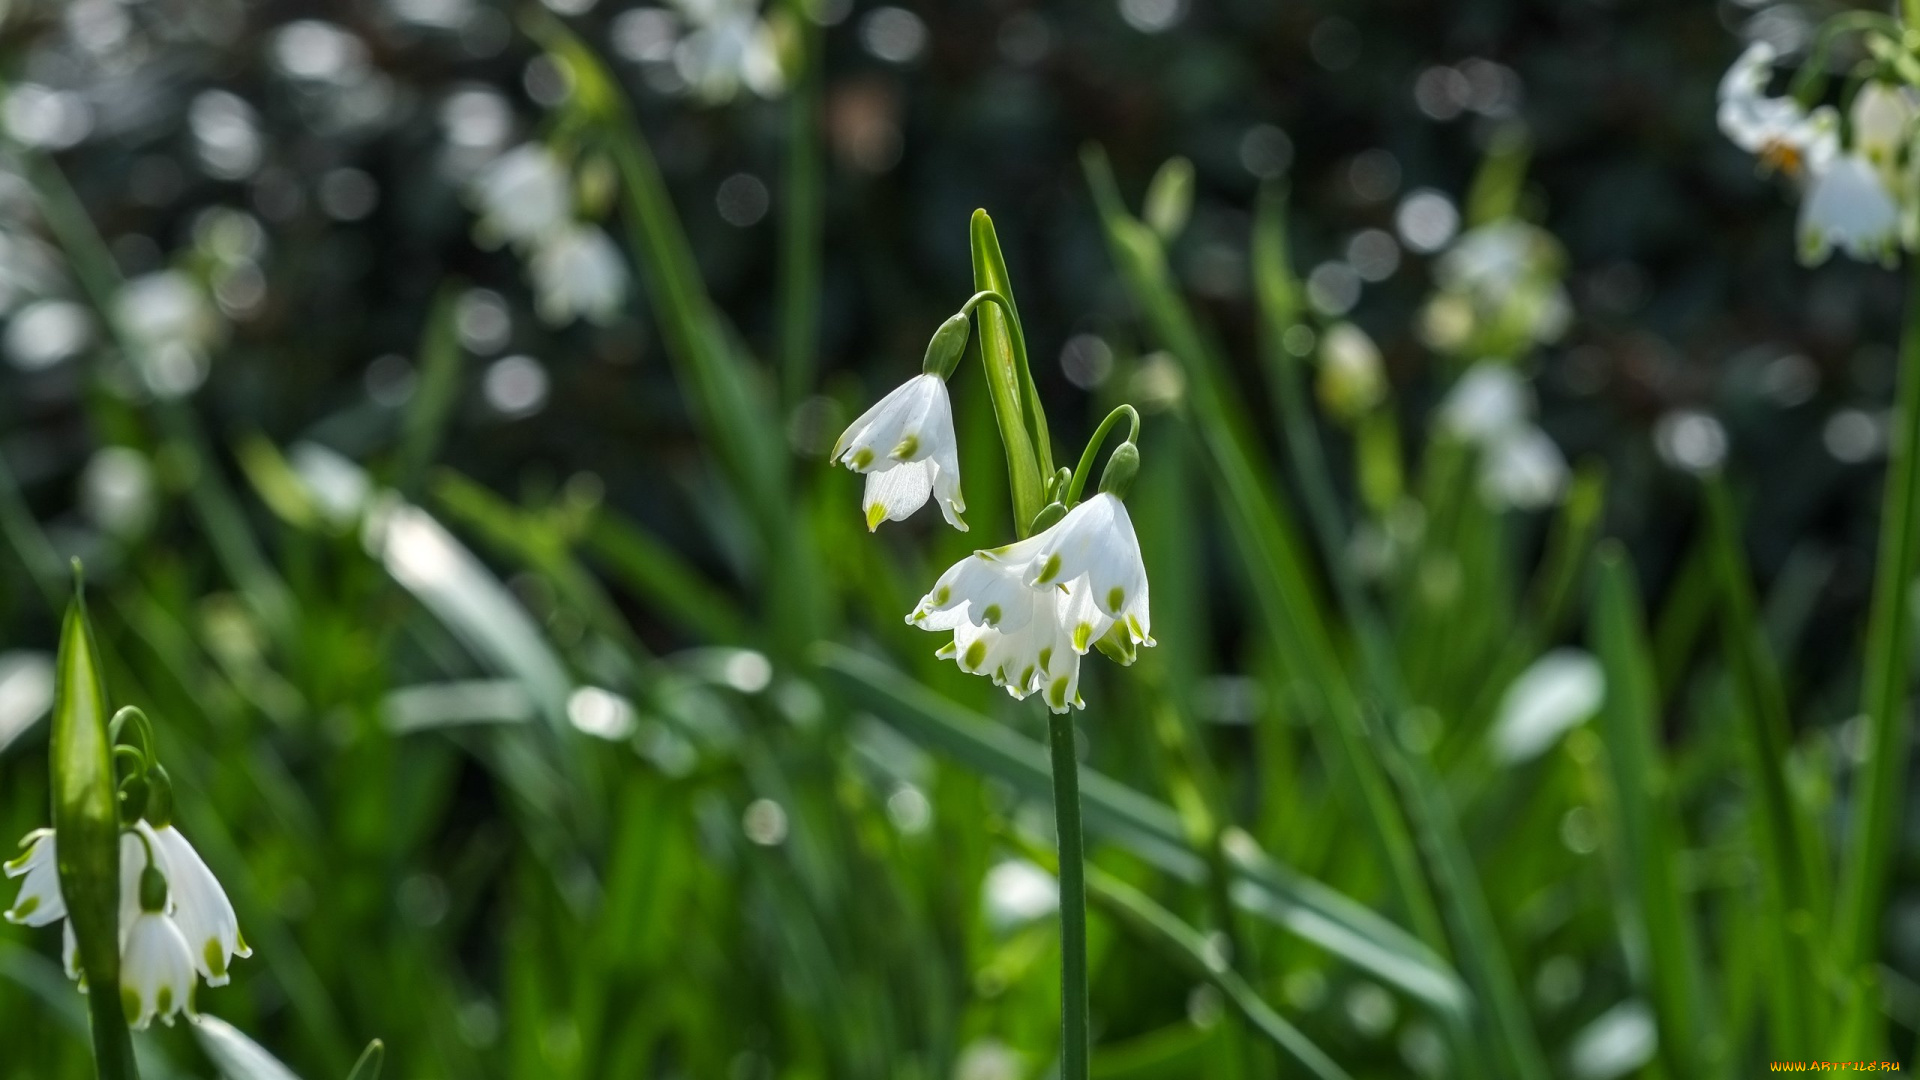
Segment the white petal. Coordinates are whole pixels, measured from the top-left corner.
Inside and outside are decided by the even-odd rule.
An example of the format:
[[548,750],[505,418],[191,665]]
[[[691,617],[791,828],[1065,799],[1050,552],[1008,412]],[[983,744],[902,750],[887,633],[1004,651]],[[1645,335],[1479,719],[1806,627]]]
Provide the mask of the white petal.
[[1143,588],[1146,576],[1135,532],[1123,502],[1113,494],[1101,493],[1073,508],[1053,530],[1054,534],[1027,570],[1028,584],[1070,583],[1085,575],[1091,590],[1091,600],[1107,617],[1117,616],[1126,609],[1128,600]]
[[863,504],[869,531],[875,530],[882,520],[903,520],[924,505],[932,491],[934,465],[930,460],[900,464],[867,474]]
[[984,552],[977,552],[950,567],[908,617],[908,623],[930,630],[949,630],[965,621],[1010,632],[1018,629],[1031,617],[1035,602],[1031,589],[1020,580],[1021,567],[998,561]]
[[8,922],[36,927],[47,925],[66,916],[66,907],[60,888],[57,865],[57,849],[54,833],[46,828],[28,834],[22,845],[32,842],[22,856],[5,864],[6,877],[24,877],[13,906],[4,915]]
[[864,472],[887,468],[892,462],[891,454],[899,445],[909,423],[926,414],[926,402],[936,392],[944,403],[946,396],[944,386],[938,376],[923,374],[907,381],[889,393],[854,421],[836,443],[832,457],[835,462],[845,464],[855,472]]
[[241,939],[236,914],[222,887],[196,851],[177,829],[170,826],[154,831],[164,858],[174,908],[173,917],[192,953],[194,965],[211,987],[228,983],[228,968],[232,957],[252,955]]
[[1862,156],[1846,153],[1816,175],[1802,205],[1799,226],[1802,259],[1812,265],[1823,261],[1835,246],[1857,259],[1891,265],[1898,247],[1899,208],[1876,169]]
[[1564,456],[1551,437],[1537,427],[1528,425],[1489,445],[1484,452],[1481,468],[1480,485],[1483,498],[1497,506],[1511,506],[1523,509],[1536,509],[1554,503],[1566,487],[1569,470]]
[[156,1016],[169,1025],[182,1009],[191,1013],[194,978],[194,965],[185,939],[172,919],[158,912],[141,912],[127,932],[123,951],[121,980],[122,990],[130,1006],[128,1020],[136,1030],[144,1030]]

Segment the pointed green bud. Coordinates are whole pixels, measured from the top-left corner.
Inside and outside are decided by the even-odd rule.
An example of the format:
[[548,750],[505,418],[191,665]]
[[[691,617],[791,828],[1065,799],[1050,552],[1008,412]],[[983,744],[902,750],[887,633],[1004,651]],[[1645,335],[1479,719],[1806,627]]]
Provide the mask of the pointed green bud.
[[156,764],[148,774],[148,795],[144,818],[156,829],[162,829],[171,825],[173,804],[170,778],[165,768]]
[[930,340],[923,364],[923,373],[938,375],[943,380],[949,378],[962,358],[970,336],[970,317],[965,314],[957,314],[944,321]]
[[148,912],[165,912],[168,898],[168,885],[164,875],[150,861],[142,871],[139,886],[139,899],[142,910]]
[[1142,219],[1164,240],[1170,242],[1182,232],[1188,220],[1192,206],[1194,189],[1194,169],[1190,161],[1183,157],[1175,157],[1166,161],[1152,178],[1144,200]]
[[1136,445],[1131,440],[1120,444],[1109,458],[1101,476],[1100,491],[1124,500],[1139,469],[1139,454]]
[[1067,507],[1058,500],[1047,503],[1034,518],[1028,533],[1029,537],[1048,528],[1062,520],[1067,512]]

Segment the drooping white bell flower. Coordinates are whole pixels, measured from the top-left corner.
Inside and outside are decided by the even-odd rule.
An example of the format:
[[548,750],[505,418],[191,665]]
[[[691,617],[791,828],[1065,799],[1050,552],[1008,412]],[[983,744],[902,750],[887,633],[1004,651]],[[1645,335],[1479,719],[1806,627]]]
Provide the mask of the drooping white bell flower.
[[24,877],[13,907],[5,912],[5,918],[12,923],[36,927],[43,926],[65,917],[67,909],[59,885],[55,836],[52,830],[43,828],[29,833],[21,842],[25,850],[21,856],[5,864],[4,871],[8,878]]
[[1760,157],[1764,165],[1795,177],[1824,161],[1837,150],[1838,115],[1827,106],[1809,111],[1791,97],[1773,97],[1766,92],[1778,51],[1765,42],[1756,42],[1747,48],[1724,75],[1719,88],[1718,121],[1722,132],[1739,147]]
[[151,830],[156,856],[162,860],[173,904],[171,916],[189,947],[195,968],[211,987],[229,983],[228,968],[233,957],[249,957],[252,951],[241,935],[235,911],[224,890],[194,848],[176,828],[170,825]]
[[542,318],[551,324],[563,325],[582,315],[593,323],[606,323],[617,315],[627,292],[628,272],[617,247],[602,229],[591,225],[569,224],[549,234],[536,245],[529,263],[537,294],[536,306]]
[[934,496],[947,522],[960,531],[968,530],[961,516],[964,511],[950,401],[944,381],[936,374],[921,374],[895,389],[858,417],[840,437],[833,449],[832,460],[867,476],[862,506],[870,532],[883,520],[903,520]]
[[[1077,589],[1083,576],[1091,607],[1108,619],[1123,624],[1135,645],[1152,646],[1147,578],[1135,531],[1122,499],[1104,491],[1073,507],[1060,522],[1039,535],[1046,538],[1027,567],[1024,580],[1033,586],[1069,585]],[[1084,653],[1087,645],[1105,631],[1083,620],[1070,624],[1077,652]],[[1081,637],[1091,631],[1092,638]]]
[[571,179],[560,161],[542,144],[528,143],[507,152],[488,165],[476,179],[472,193],[482,216],[480,232],[489,241],[523,245],[535,243],[570,223],[573,213]]
[[186,941],[174,920],[158,910],[142,910],[123,934],[121,965],[121,989],[128,1021],[135,1030],[145,1030],[156,1017],[171,1027],[174,1017],[184,1010],[191,1016],[195,966]]
[[1512,366],[1494,362],[1483,362],[1472,367],[1461,377],[1443,401],[1438,411],[1438,422],[1442,429],[1464,440],[1477,442],[1493,438],[1527,422],[1532,409],[1532,397],[1525,381]]
[[1850,114],[1854,151],[1863,156],[1886,176],[1893,176],[1901,149],[1907,144],[1916,118],[1920,113],[1910,90],[1871,79],[1856,94],[1851,105]]
[[1901,211],[1876,166],[1860,153],[1851,152],[1841,155],[1816,172],[1801,208],[1799,220],[1799,247],[1802,261],[1813,266],[1825,261],[1836,246],[1856,259],[1892,266],[1897,258]]

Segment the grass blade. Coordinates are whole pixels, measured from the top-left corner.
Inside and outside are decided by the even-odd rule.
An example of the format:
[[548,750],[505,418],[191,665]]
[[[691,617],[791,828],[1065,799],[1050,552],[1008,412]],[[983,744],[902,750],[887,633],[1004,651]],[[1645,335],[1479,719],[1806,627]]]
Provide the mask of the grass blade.
[[370,1041],[360,1058],[346,1080],[378,1080],[384,1064],[385,1050],[384,1044],[379,1038]]
[[[1468,996],[1457,975],[1425,945],[1380,915],[1332,889],[1273,863],[1250,837],[1236,830],[1228,833],[1223,844],[1237,876],[1232,890],[1236,904],[1407,992],[1444,1017],[1461,1018],[1468,1009]],[[822,645],[816,654],[823,668],[851,698],[924,746],[946,753],[978,773],[1003,780],[1033,799],[1047,800],[1052,789],[1047,749],[924,687],[885,664],[843,646]],[[1205,880],[1207,858],[1189,846],[1181,818],[1172,808],[1094,771],[1082,769],[1080,780],[1086,828],[1114,840],[1161,869],[1192,883]]]
[[1698,932],[1680,882],[1679,860],[1684,843],[1666,766],[1658,747],[1659,697],[1652,655],[1633,571],[1623,549],[1611,542],[1600,555],[1591,633],[1606,674],[1606,695],[1601,715],[1612,802],[1619,824],[1619,867],[1631,884],[1626,893],[1636,904],[1623,920],[1631,942],[1636,940],[1645,991],[1654,1003],[1660,1027],[1659,1047],[1672,1076],[1725,1076],[1725,1047],[1708,999]]

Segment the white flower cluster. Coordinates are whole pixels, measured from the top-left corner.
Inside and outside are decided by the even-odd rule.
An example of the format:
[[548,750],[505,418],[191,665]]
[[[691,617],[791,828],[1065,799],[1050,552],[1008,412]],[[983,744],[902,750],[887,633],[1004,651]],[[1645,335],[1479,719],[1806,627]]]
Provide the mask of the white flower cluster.
[[[191,1015],[196,974],[210,986],[225,986],[232,958],[252,955],[239,930],[236,914],[220,884],[185,837],[171,824],[156,828],[142,820],[121,833],[119,928],[121,987],[129,1023],[143,1030],[157,1017],[169,1025],[182,1010]],[[4,866],[6,877],[23,879],[13,907],[4,914],[9,922],[37,927],[68,917],[57,865],[57,839],[52,829],[39,829],[23,838],[24,854]],[[63,924],[65,966],[69,977],[84,982],[78,961],[76,940],[70,921]]]
[[1456,384],[1440,407],[1438,419],[1441,430],[1478,448],[1480,456],[1479,490],[1483,499],[1494,506],[1536,510],[1556,502],[1566,488],[1569,471],[1565,457],[1552,439],[1532,421],[1533,402],[1527,383],[1511,365],[1491,360],[1474,365]]
[[675,0],[675,6],[691,27],[673,48],[673,64],[694,95],[710,103],[722,103],[734,97],[742,85],[762,98],[774,98],[784,91],[787,79],[782,63],[779,39],[772,25],[760,16],[757,0]]
[[1459,236],[1434,265],[1437,293],[1421,312],[1419,326],[1422,339],[1436,349],[1454,354],[1518,356],[1535,344],[1549,344],[1559,339],[1572,320],[1572,307],[1561,281],[1566,259],[1559,242],[1549,232],[1524,220],[1507,219],[1476,227]]
[[[1095,646],[1124,664],[1132,663],[1138,646],[1152,646],[1147,577],[1134,528],[1120,496],[1105,491],[1071,507],[1051,527],[1015,544],[975,552],[946,571],[907,617],[908,624],[954,636],[937,654],[955,659],[963,671],[987,676],[1018,700],[1037,692],[1057,714],[1085,704],[1079,693],[1080,658]],[[867,477],[864,510],[870,531],[884,520],[903,520],[935,495],[948,522],[964,532],[957,449],[944,378],[928,372],[906,382],[856,419],[835,444],[831,460]]]
[[617,315],[628,290],[628,270],[615,244],[599,226],[576,217],[572,175],[562,162],[542,144],[527,143],[503,154],[481,171],[474,184],[473,198],[482,215],[477,231],[485,244],[510,244],[527,259],[536,294],[536,307],[543,320],[561,326],[581,317],[603,324]]
[[1763,168],[1783,174],[1802,189],[1797,241],[1801,258],[1808,264],[1822,263],[1836,247],[1856,259],[1893,266],[1901,247],[1920,244],[1920,207],[1904,194],[1914,191],[1920,159],[1907,151],[1920,109],[1911,90],[1870,79],[1853,95],[1849,115],[1850,139],[1843,145],[1839,111],[1827,104],[1810,109],[1791,96],[1773,97],[1766,92],[1778,54],[1770,44],[1757,41],[1745,50],[1723,77],[1719,90],[1718,126],[1735,144],[1758,157]]

